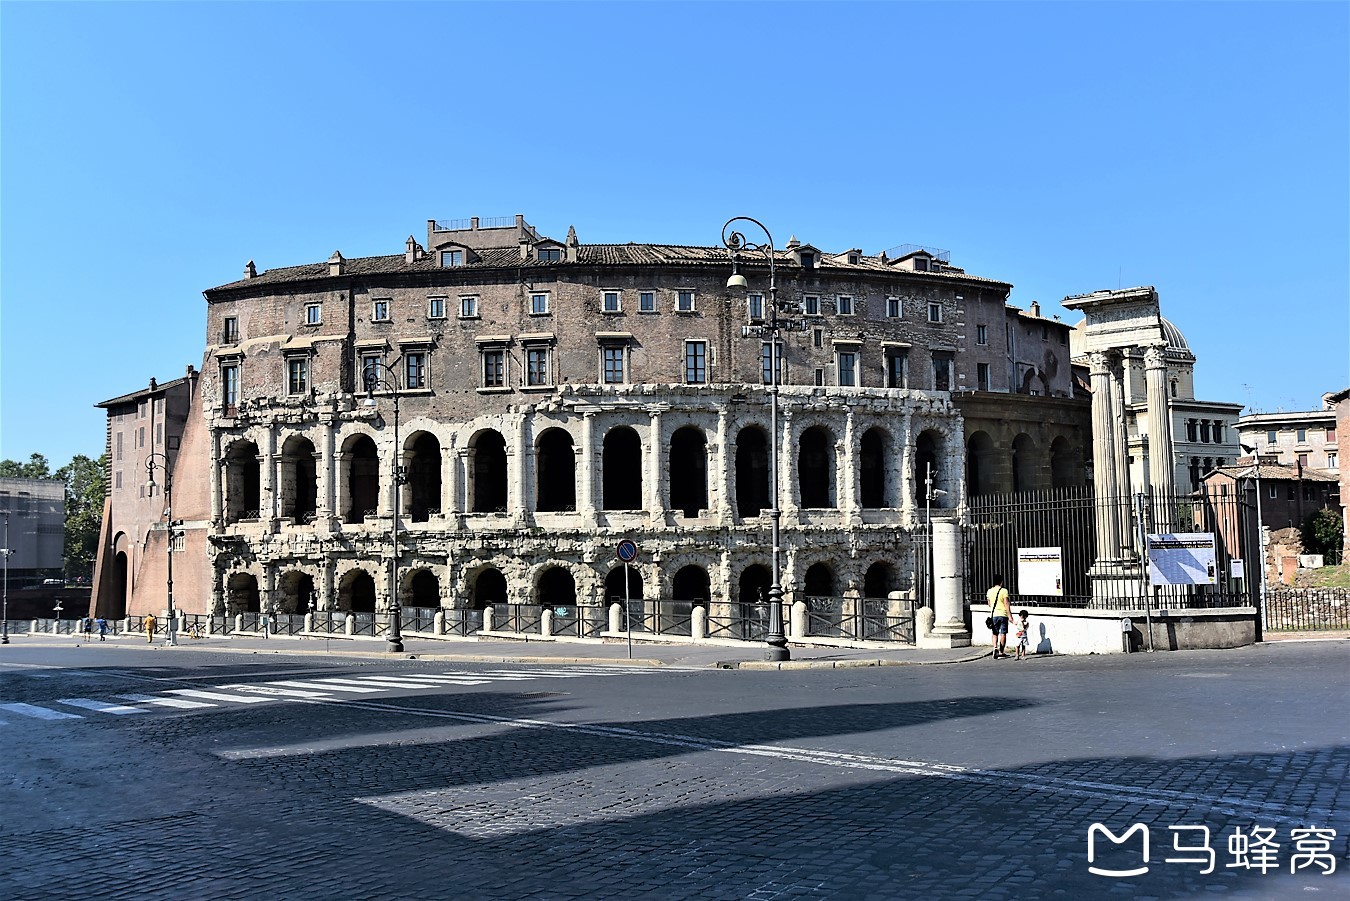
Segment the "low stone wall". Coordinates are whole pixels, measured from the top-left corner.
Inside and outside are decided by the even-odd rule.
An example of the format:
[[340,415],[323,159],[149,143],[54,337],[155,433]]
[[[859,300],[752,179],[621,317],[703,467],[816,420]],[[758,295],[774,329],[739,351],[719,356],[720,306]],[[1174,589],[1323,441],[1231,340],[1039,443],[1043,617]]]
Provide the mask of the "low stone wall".
[[[1148,646],[1147,623],[1144,609],[1112,610],[1092,610],[1051,607],[1028,607],[1029,619],[1028,652],[1073,654],[1118,653],[1146,650]],[[1256,611],[1254,607],[1152,610],[1152,637],[1154,650],[1181,650],[1231,648],[1253,644],[1256,640]],[[972,645],[992,646],[992,635],[983,622],[989,614],[988,604],[971,605],[973,627]],[[1015,648],[1016,615],[1008,636],[1008,650]],[[1124,630],[1122,621],[1127,618],[1131,621],[1128,633]],[[1019,608],[1013,604],[1014,615]]]

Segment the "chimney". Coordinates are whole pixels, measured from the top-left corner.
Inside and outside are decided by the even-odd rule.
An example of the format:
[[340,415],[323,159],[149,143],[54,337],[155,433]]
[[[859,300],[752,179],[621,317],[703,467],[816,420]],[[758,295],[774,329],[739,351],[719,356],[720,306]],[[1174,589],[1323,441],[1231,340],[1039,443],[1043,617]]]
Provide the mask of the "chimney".
[[1034,317],[1041,318],[1041,309],[1038,301],[1032,301],[1030,304],[1030,314]]
[[785,250],[793,250],[800,246],[800,243],[795,234],[790,236],[789,240],[785,246]]
[[523,233],[519,237],[520,259],[525,260],[530,259],[532,245],[527,235]]
[[190,379],[196,374],[196,370],[192,364],[187,364],[185,373],[185,377]]
[[417,249],[418,247],[417,243],[411,234],[405,243],[405,264],[411,264],[418,259]]
[[157,381],[153,376],[149,380],[149,390],[155,390],[157,387]]
[[257,274],[256,268],[253,260],[249,260],[246,265],[244,272],[244,279],[249,279],[256,278]]
[[575,230],[574,226],[569,225],[569,229],[567,235],[565,244],[566,248],[566,260],[569,262],[576,262],[578,257],[579,242]]
[[335,250],[328,260],[328,274],[331,276],[339,276],[343,274],[345,261],[340,252]]

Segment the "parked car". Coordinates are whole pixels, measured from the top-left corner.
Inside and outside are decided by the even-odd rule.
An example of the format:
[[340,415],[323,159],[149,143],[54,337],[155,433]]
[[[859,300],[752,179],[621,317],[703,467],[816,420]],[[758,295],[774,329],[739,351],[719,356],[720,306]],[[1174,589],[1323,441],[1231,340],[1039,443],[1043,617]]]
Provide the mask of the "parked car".
[[49,578],[43,580],[43,587],[64,587],[65,583],[63,579],[57,578]]

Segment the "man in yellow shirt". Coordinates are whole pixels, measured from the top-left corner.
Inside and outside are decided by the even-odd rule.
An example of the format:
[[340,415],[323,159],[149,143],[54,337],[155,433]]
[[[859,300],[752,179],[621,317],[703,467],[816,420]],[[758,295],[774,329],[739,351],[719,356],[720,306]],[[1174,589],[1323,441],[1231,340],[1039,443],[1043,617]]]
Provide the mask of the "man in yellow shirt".
[[999,573],[993,577],[994,584],[986,593],[991,612],[991,628],[994,647],[993,659],[997,659],[1009,656],[1005,650],[1010,617],[1009,593],[1003,586],[1004,577]]

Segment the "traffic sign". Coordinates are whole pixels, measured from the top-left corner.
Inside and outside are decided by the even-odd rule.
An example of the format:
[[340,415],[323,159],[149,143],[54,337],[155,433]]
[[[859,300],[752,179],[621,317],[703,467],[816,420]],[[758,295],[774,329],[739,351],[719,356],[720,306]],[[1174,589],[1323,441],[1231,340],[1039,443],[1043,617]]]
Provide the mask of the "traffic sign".
[[617,550],[617,554],[620,560],[626,563],[632,562],[636,557],[638,553],[638,549],[636,543],[629,539],[624,539],[619,544]]

